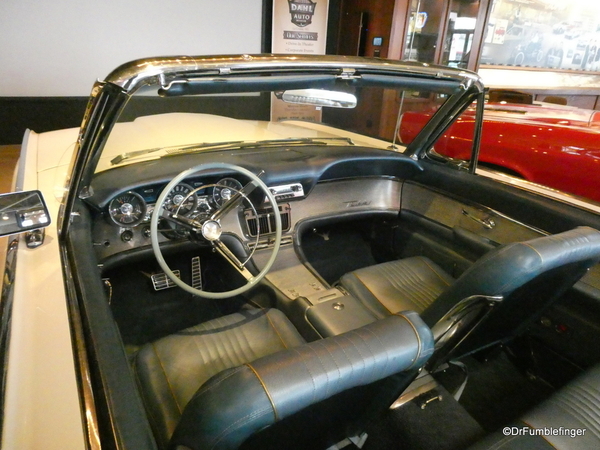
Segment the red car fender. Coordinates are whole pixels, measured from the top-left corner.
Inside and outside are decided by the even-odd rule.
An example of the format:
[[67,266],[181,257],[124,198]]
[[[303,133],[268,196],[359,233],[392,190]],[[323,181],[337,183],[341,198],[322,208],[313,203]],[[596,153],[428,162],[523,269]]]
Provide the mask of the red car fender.
[[[600,114],[594,114],[591,120],[597,125],[593,127],[572,126],[559,123],[560,119],[527,120],[508,117],[499,118],[487,112],[484,117],[479,160],[484,165],[496,166],[530,181],[600,202],[600,119]],[[468,160],[471,155],[474,126],[474,110],[467,110],[444,134],[435,146],[436,152],[449,157]],[[431,117],[431,112],[407,112],[403,115],[398,135],[404,144],[411,143],[417,133]]]

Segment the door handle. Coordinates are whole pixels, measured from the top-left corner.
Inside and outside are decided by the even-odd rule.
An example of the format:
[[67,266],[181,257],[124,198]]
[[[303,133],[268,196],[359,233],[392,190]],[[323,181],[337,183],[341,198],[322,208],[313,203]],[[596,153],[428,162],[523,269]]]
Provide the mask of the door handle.
[[463,208],[461,213],[470,219],[478,223],[487,229],[491,229],[495,227],[496,225],[495,221],[490,217],[489,216],[483,219],[481,219],[471,214],[467,211]]

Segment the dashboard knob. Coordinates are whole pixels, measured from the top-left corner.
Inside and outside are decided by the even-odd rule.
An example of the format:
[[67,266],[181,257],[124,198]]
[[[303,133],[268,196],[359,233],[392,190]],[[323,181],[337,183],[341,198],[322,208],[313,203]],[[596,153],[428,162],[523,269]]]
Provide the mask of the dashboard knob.
[[122,241],[124,242],[128,242],[132,240],[133,238],[133,232],[130,230],[126,230],[122,232],[120,236]]

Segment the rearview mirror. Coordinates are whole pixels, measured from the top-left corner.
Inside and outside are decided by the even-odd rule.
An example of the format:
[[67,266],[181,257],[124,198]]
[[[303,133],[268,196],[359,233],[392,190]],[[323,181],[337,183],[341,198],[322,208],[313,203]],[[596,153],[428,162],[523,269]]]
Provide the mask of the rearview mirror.
[[284,102],[289,103],[309,105],[320,107],[353,108],[357,105],[357,98],[352,94],[344,92],[316,89],[300,89],[298,90],[289,90],[285,91],[281,94],[281,98]]
[[17,192],[0,195],[0,236],[4,236],[43,228],[51,224],[50,216],[42,195],[40,191],[33,191]]

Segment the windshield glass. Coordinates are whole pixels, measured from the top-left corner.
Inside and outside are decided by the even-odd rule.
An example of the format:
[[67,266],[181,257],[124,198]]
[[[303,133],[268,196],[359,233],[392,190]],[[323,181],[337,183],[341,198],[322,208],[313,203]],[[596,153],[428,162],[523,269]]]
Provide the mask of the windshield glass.
[[[374,81],[340,81],[322,76],[292,77],[260,75],[227,82],[216,79],[204,79],[195,84],[174,84],[168,89],[154,87],[142,89],[132,96],[123,110],[107,141],[96,172],[149,159],[157,159],[180,153],[261,147],[316,145],[353,145],[401,152],[405,150],[399,131],[402,115],[411,111],[434,111],[459,87],[454,83],[424,83],[420,80],[402,78],[400,82],[393,80],[400,77],[380,77]],[[419,123],[419,130],[412,130],[416,135],[425,123]]]

